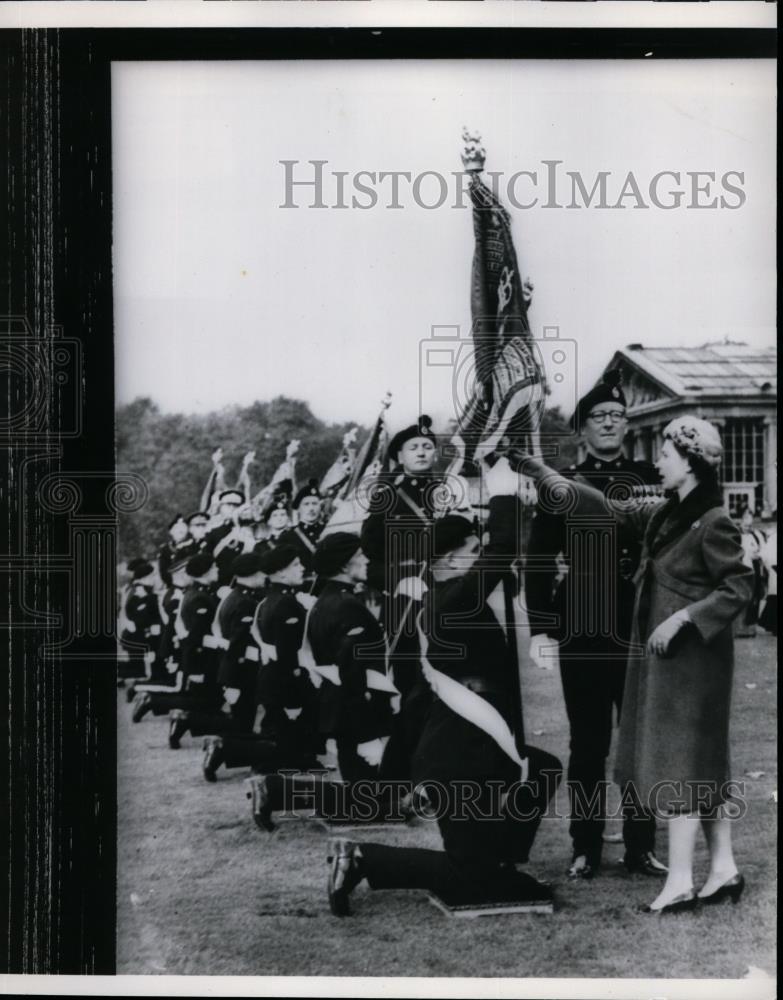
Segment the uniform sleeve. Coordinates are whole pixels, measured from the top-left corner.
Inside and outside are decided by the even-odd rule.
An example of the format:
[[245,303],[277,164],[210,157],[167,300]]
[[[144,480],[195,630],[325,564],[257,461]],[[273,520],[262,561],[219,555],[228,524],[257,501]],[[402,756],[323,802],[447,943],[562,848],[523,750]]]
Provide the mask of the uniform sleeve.
[[554,624],[548,624],[545,617],[554,613],[553,595],[557,570],[555,556],[565,548],[564,521],[543,511],[537,511],[532,522],[525,565],[525,600],[529,616],[531,635],[546,634],[554,628]]
[[280,612],[275,623],[273,642],[276,648],[278,665],[289,670],[295,670],[299,665],[299,653],[303,641],[306,616],[304,609],[297,600],[293,599],[280,606]]
[[704,598],[688,606],[687,610],[691,621],[705,643],[710,642],[746,608],[752,597],[754,585],[754,572],[744,564],[740,534],[739,530],[727,516],[721,516],[706,526],[702,540],[702,555],[708,571],[716,584],[716,588]]
[[228,634],[224,636],[228,642],[228,647],[222,659],[219,679],[222,684],[228,687],[240,687],[243,678],[247,647],[253,645],[250,632],[255,610],[251,601],[243,601],[234,614],[228,624]]

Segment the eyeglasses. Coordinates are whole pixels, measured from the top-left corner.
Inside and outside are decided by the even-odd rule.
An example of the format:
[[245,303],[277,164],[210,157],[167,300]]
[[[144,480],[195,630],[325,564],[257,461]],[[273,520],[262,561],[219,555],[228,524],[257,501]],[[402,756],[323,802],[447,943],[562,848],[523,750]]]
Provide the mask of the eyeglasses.
[[609,418],[612,424],[619,424],[625,417],[625,411],[595,411],[588,415],[589,419],[597,423],[601,423],[607,418]]

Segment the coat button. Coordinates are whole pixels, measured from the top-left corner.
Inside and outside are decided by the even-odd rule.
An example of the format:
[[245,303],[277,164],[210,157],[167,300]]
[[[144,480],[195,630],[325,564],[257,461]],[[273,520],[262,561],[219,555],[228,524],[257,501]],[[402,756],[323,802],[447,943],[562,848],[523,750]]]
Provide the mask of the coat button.
[[372,696],[370,692],[371,691],[365,691],[364,696],[365,700],[367,701],[371,701]]

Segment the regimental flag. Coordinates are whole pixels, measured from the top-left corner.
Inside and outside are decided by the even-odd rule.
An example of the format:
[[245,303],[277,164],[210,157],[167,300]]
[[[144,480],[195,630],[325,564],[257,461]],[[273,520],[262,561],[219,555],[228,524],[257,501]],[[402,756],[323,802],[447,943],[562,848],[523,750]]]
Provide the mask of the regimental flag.
[[471,286],[472,332],[475,374],[471,395],[459,418],[459,432],[466,444],[466,459],[471,461],[478,451],[485,455],[501,452],[509,447],[528,448],[534,444],[546,392],[544,375],[528,322],[528,301],[524,294],[507,211],[480,178],[479,170],[471,171],[470,193],[473,206],[475,242]]
[[327,499],[331,499],[339,495],[348,484],[356,461],[356,450],[354,444],[358,428],[354,427],[343,436],[342,448],[338,457],[323,477],[319,488],[322,495]]
[[385,420],[386,411],[392,398],[387,394],[373,429],[364,444],[355,462],[347,483],[340,492],[340,497],[344,499],[350,499],[357,495],[369,481],[388,469],[388,449],[389,437]]
[[391,394],[387,393],[381,405],[381,409],[373,429],[355,459],[348,479],[335,497],[327,514],[328,519],[322,535],[335,531],[359,531],[370,509],[373,489],[378,476],[388,470],[388,447],[389,439],[385,419],[385,413],[391,403]]

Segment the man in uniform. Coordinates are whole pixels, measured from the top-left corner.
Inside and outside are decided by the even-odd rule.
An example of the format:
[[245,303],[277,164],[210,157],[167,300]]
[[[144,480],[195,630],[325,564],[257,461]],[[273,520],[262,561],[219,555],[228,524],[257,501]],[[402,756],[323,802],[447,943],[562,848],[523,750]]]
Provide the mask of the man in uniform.
[[[335,738],[342,786],[334,782],[317,782],[313,790],[317,813],[326,819],[347,821],[367,818],[357,812],[350,788],[358,782],[368,783],[361,808],[369,811],[373,819],[388,818],[395,807],[387,788],[376,784],[383,775],[383,763],[392,728],[396,690],[386,676],[383,633],[376,618],[354,591],[366,581],[368,559],[361,550],[359,535],[337,531],[318,542],[314,564],[315,572],[326,582],[309,616],[308,637],[314,663],[314,673],[323,679],[319,691],[321,736]],[[297,784],[279,775],[251,779],[254,818],[258,826],[272,829],[271,813],[283,807]]]
[[182,735],[189,731],[195,736],[227,732],[252,732],[256,711],[255,692],[258,667],[260,663],[260,649],[250,633],[257,606],[263,597],[264,575],[258,554],[244,553],[235,558],[230,570],[235,584],[217,608],[215,634],[222,649],[217,679],[230,709],[230,717],[221,712],[204,714],[193,711],[173,711],[168,743],[172,749],[178,749]]
[[514,650],[487,599],[509,572],[518,550],[520,507],[518,498],[519,478],[502,458],[484,477],[489,498],[488,543],[483,555],[474,522],[459,515],[448,515],[434,523],[433,586],[426,595],[420,625],[426,639],[425,672],[436,695],[413,760],[413,778],[418,789],[423,788],[436,811],[444,851],[434,851],[337,840],[330,847],[329,905],[336,916],[349,915],[348,894],[364,878],[372,889],[426,888],[451,910],[524,909],[552,910],[551,888],[515,866],[526,862],[542,815],[557,786],[562,768],[557,758],[524,744],[520,734],[513,735],[518,664]]
[[[635,538],[618,529],[607,559],[605,532],[613,530],[609,524],[577,527],[569,540],[567,519],[539,508],[532,525],[526,573],[526,598],[532,636],[531,655],[541,662],[545,647],[558,640],[561,678],[570,731],[570,756],[568,772],[573,850],[568,876],[575,879],[591,879],[601,865],[606,805],[606,761],[610,748],[614,711],[620,712],[629,646],[635,589],[632,580],[640,558],[640,545]],[[587,454],[585,460],[562,473],[577,478],[617,499],[644,491],[660,481],[653,465],[625,458],[622,448],[627,425],[626,402],[617,371],[612,371],[578,403],[574,416],[574,426],[583,433]],[[624,863],[629,870],[651,875],[665,875],[667,870],[654,855],[655,819],[624,796]],[[598,529],[592,548],[585,542],[585,532]],[[546,623],[559,619],[557,627]]]
[[250,547],[250,532],[240,524],[240,515],[245,504],[245,496],[240,490],[225,490],[220,493],[218,512],[211,527],[205,536],[206,548],[214,557],[218,567],[218,587],[230,586],[232,578],[232,566],[235,559]]
[[292,505],[293,510],[297,513],[297,524],[282,533],[279,540],[281,545],[294,546],[305,569],[305,576],[303,582],[305,589],[310,589],[314,581],[313,560],[317,543],[323,529],[321,518],[323,499],[316,479],[311,479],[295,495]]
[[255,553],[262,554],[274,548],[280,543],[283,536],[291,526],[291,520],[288,507],[290,494],[281,491],[276,493],[271,503],[264,513],[263,518],[266,524],[266,533],[264,538],[256,542],[252,549]]
[[132,581],[127,590],[121,610],[120,621],[120,641],[129,654],[128,663],[119,666],[119,677],[124,678],[144,678],[147,674],[146,665],[156,657],[160,641],[162,623],[155,587],[157,580],[156,568],[144,559],[135,559],[128,566],[132,574]]
[[304,636],[306,611],[295,595],[305,573],[296,549],[281,544],[260,556],[260,564],[268,580],[264,598],[257,607],[251,633],[261,651],[262,662],[258,672],[256,700],[264,709],[260,733],[248,732],[212,737],[205,741],[203,771],[206,781],[215,782],[217,769],[223,764],[228,768],[250,766],[259,773],[281,769],[308,770],[321,767],[314,754],[323,750],[317,732],[318,723],[316,690],[305,667],[300,664],[299,655]]
[[196,544],[190,534],[188,524],[180,513],[170,523],[168,529],[169,538],[159,552],[158,561],[158,566],[160,578],[167,587],[171,587],[172,583],[171,574],[171,564],[176,562],[181,564],[198,551]]

